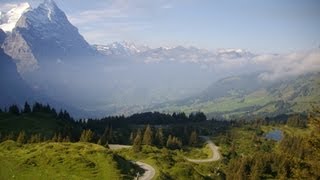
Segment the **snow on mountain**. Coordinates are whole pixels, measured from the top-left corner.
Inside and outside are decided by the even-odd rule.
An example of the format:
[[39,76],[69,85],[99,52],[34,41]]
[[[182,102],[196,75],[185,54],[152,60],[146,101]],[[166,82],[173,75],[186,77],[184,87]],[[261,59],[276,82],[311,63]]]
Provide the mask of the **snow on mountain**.
[[1,20],[1,25],[5,31],[10,31],[3,45],[4,51],[12,57],[16,62],[19,72],[24,72],[33,71],[39,67],[41,61],[45,61],[64,62],[68,60],[75,59],[79,62],[79,57],[90,59],[99,53],[114,58],[133,58],[146,63],[152,63],[173,61],[185,63],[214,63],[225,60],[242,59],[250,58],[254,55],[249,52],[241,49],[220,49],[216,51],[211,51],[194,47],[189,47],[179,46],[167,48],[166,47],[150,48],[147,46],[141,46],[134,43],[125,41],[112,43],[107,45],[96,45],[90,46],[79,33],[77,28],[69,22],[64,12],[57,7],[56,3],[52,0],[45,0],[39,6],[33,9],[26,3],[19,4],[8,12],[0,14]]
[[106,45],[93,45],[93,47],[101,53],[108,56],[116,56],[123,57],[134,56],[138,54],[146,51],[150,49],[149,47],[145,46],[138,46],[131,42],[124,41],[120,42],[114,42],[110,44]]
[[146,63],[154,63],[170,61],[184,62],[195,63],[212,63],[224,60],[238,59],[242,58],[247,59],[251,58],[255,55],[248,51],[241,49],[219,49],[215,51],[211,51],[194,47],[189,47],[179,46],[167,48],[168,47],[150,48],[147,46],[141,46],[123,41],[124,42],[116,42],[106,45],[95,45],[93,46],[96,50],[105,55],[111,57],[124,57],[128,58],[132,57],[136,57]]
[[24,13],[31,9],[30,5],[27,3],[19,3],[21,4],[16,4],[14,8],[13,8],[7,12],[0,12],[0,28],[4,30],[6,32],[11,32],[15,27],[18,21],[22,15]]
[[91,58],[98,56],[97,51],[88,44],[78,31],[78,29],[70,23],[66,15],[56,4],[53,0],[46,0],[35,8],[30,8],[22,14],[12,31],[6,39],[3,45],[4,51],[14,59],[20,73],[32,72],[42,66],[40,64],[49,63],[60,61],[78,61]]

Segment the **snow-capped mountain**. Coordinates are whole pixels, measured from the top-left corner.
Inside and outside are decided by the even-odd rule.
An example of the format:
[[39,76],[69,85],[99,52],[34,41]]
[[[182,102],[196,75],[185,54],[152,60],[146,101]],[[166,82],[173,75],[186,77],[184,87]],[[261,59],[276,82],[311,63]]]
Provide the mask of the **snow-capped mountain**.
[[138,46],[135,44],[131,42],[121,41],[123,42],[114,42],[110,44],[106,45],[93,45],[94,48],[101,53],[108,56],[116,56],[123,57],[134,56],[138,54],[146,51],[150,49],[149,47],[145,46]]
[[31,72],[40,67],[46,62],[69,61],[75,60],[79,61],[86,58],[91,57],[91,58],[98,54],[85,40],[79,33],[77,28],[72,25],[68,20],[64,12],[57,7],[56,3],[52,0],[46,0],[35,9],[28,7],[26,11],[23,12],[12,31],[8,36],[3,44],[3,48],[6,54],[10,55],[16,62],[19,72],[23,74],[25,72]]
[[136,58],[141,60],[146,63],[155,63],[171,61],[181,62],[202,63],[212,63],[216,62],[220,60],[227,60],[244,58],[247,59],[254,57],[254,54],[248,51],[241,49],[219,49],[215,51],[211,51],[194,47],[186,47],[180,46],[168,48],[167,47],[151,48],[147,46],[140,46],[133,43],[129,43],[124,41],[125,42],[114,42],[110,44],[106,45],[95,45],[93,46],[96,50],[105,55],[109,57],[115,57]]
[[13,30],[21,16],[22,16],[22,14],[30,9],[30,5],[27,3],[19,3],[21,4],[16,4],[14,8],[13,8],[7,12],[1,12],[0,10],[0,29],[1,29],[6,32],[10,32]]

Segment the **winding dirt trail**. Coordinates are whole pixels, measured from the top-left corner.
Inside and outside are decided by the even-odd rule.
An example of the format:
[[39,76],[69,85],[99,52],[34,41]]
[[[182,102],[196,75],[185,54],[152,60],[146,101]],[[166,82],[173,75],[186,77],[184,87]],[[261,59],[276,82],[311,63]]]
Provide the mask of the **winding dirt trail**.
[[219,152],[219,147],[214,144],[209,138],[210,137],[204,136],[199,136],[202,138],[206,140],[206,142],[209,146],[209,147],[211,150],[213,154],[211,158],[205,159],[192,159],[186,158],[186,160],[191,162],[198,163],[203,163],[216,161],[220,160],[221,156],[222,158],[220,151]]
[[[137,164],[139,166],[143,169],[145,170],[144,174],[140,175],[139,176],[134,179],[136,180],[150,180],[154,177],[156,172],[155,173],[155,169],[150,165],[139,161],[133,161],[133,163]],[[130,148],[133,146],[125,145],[113,144],[109,144],[109,148],[112,150],[116,150],[126,148]]]
[[148,164],[141,162],[137,161],[139,162],[134,162],[138,165],[143,169],[145,170],[145,171],[143,175],[136,178],[136,180],[151,180],[155,175],[155,169],[153,167]]
[[[219,150],[219,147],[214,144],[210,139],[209,137],[205,136],[199,136],[202,138],[206,140],[206,142],[209,146],[209,147],[212,151],[212,157],[207,159],[192,159],[186,158],[186,160],[191,162],[198,163],[203,163],[217,161],[221,159],[221,154]],[[144,174],[140,176],[135,178],[137,180],[151,180],[155,175],[155,170],[151,165],[138,161],[137,162],[133,162],[135,163],[145,170]],[[115,150],[125,148],[131,148],[132,146],[123,145],[115,144],[109,144],[109,148],[113,150]]]

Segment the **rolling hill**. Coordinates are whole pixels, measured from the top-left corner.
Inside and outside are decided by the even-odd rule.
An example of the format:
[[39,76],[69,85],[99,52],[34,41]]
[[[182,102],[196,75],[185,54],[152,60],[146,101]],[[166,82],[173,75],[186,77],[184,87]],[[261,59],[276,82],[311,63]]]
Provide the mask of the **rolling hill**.
[[200,111],[205,112],[210,117],[217,117],[229,119],[238,117],[249,117],[253,118],[256,116],[274,116],[279,114],[296,112],[301,113],[307,112],[312,109],[312,105],[320,105],[320,73],[315,73],[301,76],[287,80],[273,82],[261,81],[256,74],[229,77],[220,80],[213,84],[202,93],[193,97],[179,101],[162,104],[154,107],[155,110],[162,111],[170,111],[168,112],[181,111],[187,112]]
[[0,144],[0,169],[1,179],[63,179],[132,179],[134,175],[138,168],[130,162],[101,146],[88,143],[53,143],[49,142],[33,144],[22,145],[13,141],[6,141]]

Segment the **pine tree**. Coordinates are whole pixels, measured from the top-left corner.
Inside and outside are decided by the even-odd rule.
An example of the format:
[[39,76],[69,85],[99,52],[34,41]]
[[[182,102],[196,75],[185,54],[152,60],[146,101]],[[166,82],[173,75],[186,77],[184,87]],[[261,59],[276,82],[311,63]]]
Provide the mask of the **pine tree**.
[[142,146],[141,147],[142,143],[142,139],[141,130],[139,129],[133,143],[133,149],[135,152],[139,152],[141,150]]
[[31,109],[30,105],[26,102],[25,103],[23,113],[31,113],[32,110]]
[[60,109],[58,116],[59,119],[63,119],[64,117],[63,111]]
[[24,131],[21,131],[18,136],[17,138],[17,142],[23,144],[24,144],[26,140],[26,136]]
[[133,144],[134,138],[134,134],[135,133],[131,132],[129,140],[131,144]]
[[57,137],[57,142],[62,142],[63,140],[61,133],[59,133]]
[[179,149],[183,146],[182,145],[181,139],[180,141],[177,137],[169,135],[167,142],[167,144],[166,144],[169,149]]
[[5,138],[4,136],[4,140],[14,140],[15,134],[14,136],[13,132],[10,132]]
[[35,143],[35,138],[36,140],[35,135],[31,135],[30,139],[29,139],[28,143]]
[[65,136],[67,137],[63,138],[62,142],[71,142],[71,140],[69,136]]
[[57,117],[57,113],[55,109],[56,108],[52,108],[50,112],[53,116],[53,117]]
[[162,128],[158,128],[156,133],[156,137],[157,145],[158,145],[162,147],[166,144],[164,144],[165,142],[163,141],[165,141],[163,132]]
[[42,110],[42,105],[40,103],[36,102],[33,106],[32,111],[35,112],[41,112]]
[[86,130],[83,130],[80,137],[79,141],[82,142],[87,142],[85,141],[86,139]]
[[98,145],[102,145],[101,140],[101,139],[100,137],[97,143]]
[[108,131],[107,138],[108,136],[107,140],[108,142],[112,142],[113,138],[113,131],[112,126],[110,126]]
[[109,130],[109,128],[105,128],[105,130],[101,137],[100,138],[100,143],[102,144],[99,144],[105,146],[108,140]]
[[173,143],[172,138],[172,137],[170,134],[167,140],[166,145],[167,148],[171,148]]
[[182,143],[177,137],[173,137],[173,149],[180,149],[182,147]]
[[9,107],[9,113],[11,113],[15,115],[19,115],[20,113],[19,107],[17,105],[13,105]]
[[153,133],[151,128],[150,125],[147,125],[145,132],[144,131],[143,141],[142,141],[144,145],[152,145],[153,141]]
[[52,138],[51,141],[53,142],[57,142],[58,141],[58,137],[56,133],[55,133]]
[[191,134],[189,141],[189,145],[192,146],[196,146],[198,140],[198,136],[196,132],[197,131],[193,131]]
[[81,136],[80,135],[80,140],[78,141],[83,142],[91,142],[91,141],[93,137],[94,133],[89,129],[90,130],[83,130]]
[[40,143],[41,141],[41,134],[37,134],[36,137],[35,143],[36,141],[36,143]]
[[28,142],[31,143],[40,143],[41,141],[41,135],[39,134],[35,134],[31,135],[31,136]]

